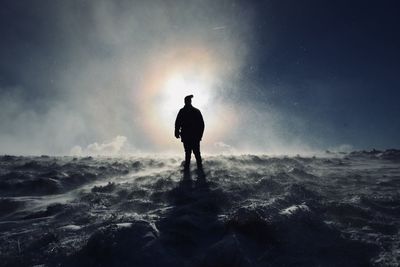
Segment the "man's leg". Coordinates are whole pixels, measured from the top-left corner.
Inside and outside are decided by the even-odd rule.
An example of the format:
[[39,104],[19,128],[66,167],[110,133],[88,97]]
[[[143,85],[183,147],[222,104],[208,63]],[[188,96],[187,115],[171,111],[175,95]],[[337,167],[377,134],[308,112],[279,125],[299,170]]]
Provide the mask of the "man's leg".
[[189,168],[190,167],[191,153],[192,148],[189,142],[184,142],[183,145],[184,145],[185,155],[185,163],[184,165],[185,169]]
[[193,152],[195,156],[197,164],[198,169],[199,168],[202,168],[202,161],[200,151],[200,141],[198,141],[193,143]]

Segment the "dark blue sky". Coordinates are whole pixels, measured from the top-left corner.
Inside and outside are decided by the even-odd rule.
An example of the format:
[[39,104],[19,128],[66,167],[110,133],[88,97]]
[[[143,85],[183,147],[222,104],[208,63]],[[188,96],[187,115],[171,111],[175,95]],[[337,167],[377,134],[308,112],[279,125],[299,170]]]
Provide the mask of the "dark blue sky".
[[[261,1],[251,7],[256,9],[256,23],[257,35],[251,36],[252,42],[253,61],[243,79],[255,83],[258,92],[248,91],[248,98],[277,107],[289,116],[293,115],[304,117],[317,138],[322,137],[323,143],[348,143],[360,148],[365,147],[400,147],[400,107],[399,103],[400,93],[400,28],[399,3],[395,1]],[[262,87],[266,83],[270,87]]]
[[[167,13],[171,28],[181,29],[180,37],[188,35],[189,29],[200,33],[196,38],[206,38],[223,50],[224,42],[228,38],[241,40],[235,46],[246,58],[235,78],[236,83],[241,88],[226,96],[227,100],[250,108],[255,112],[275,112],[280,115],[274,121],[281,129],[278,134],[287,139],[300,139],[311,146],[324,149],[347,144],[357,148],[381,148],[400,147],[400,78],[400,9],[398,1],[277,1],[221,1],[217,6],[207,7],[200,3],[183,1],[164,1],[165,10],[159,7],[161,2],[149,4],[143,1],[115,1],[115,6],[104,5],[129,17],[124,10],[148,10],[155,10],[161,14]],[[56,125],[48,126],[49,114],[65,114],[77,107],[81,100],[69,92],[78,86],[85,88],[85,84],[74,83],[66,85],[66,80],[72,79],[82,73],[86,59],[119,60],[112,49],[116,44],[103,42],[102,36],[96,32],[96,20],[92,18],[97,1],[33,1],[29,2],[13,1],[2,1],[0,12],[0,77],[1,111],[0,150],[13,153],[13,143],[24,143],[32,153],[55,151],[62,154],[73,143],[88,144],[99,138],[108,138],[117,133],[104,134],[92,129],[76,132],[67,145],[56,145],[66,139],[61,135],[54,142],[42,139],[50,133],[58,136]],[[203,35],[200,22],[208,26],[224,23],[226,38]],[[158,45],[148,36],[139,40],[144,55],[147,48]],[[157,35],[159,20],[148,23],[146,16],[146,24],[151,24],[152,36]],[[80,111],[82,115],[80,125],[87,125],[91,115]],[[64,119],[71,121],[75,115],[70,117],[57,116],[60,125],[65,125]],[[123,127],[119,131],[126,136],[138,136]],[[42,127],[45,123],[50,130],[35,135]],[[29,133],[33,135],[34,144],[28,143]],[[104,76],[90,78],[107,82]],[[227,137],[228,143],[236,142],[234,137]],[[24,148],[20,147],[14,153],[22,153]],[[189,26],[183,24],[190,20],[194,23]],[[54,105],[62,107],[54,112]],[[79,125],[71,122],[72,129]],[[249,133],[246,138],[256,138]],[[140,23],[140,15],[135,20]],[[27,122],[41,124],[36,126]],[[248,127],[253,131],[257,128]]]

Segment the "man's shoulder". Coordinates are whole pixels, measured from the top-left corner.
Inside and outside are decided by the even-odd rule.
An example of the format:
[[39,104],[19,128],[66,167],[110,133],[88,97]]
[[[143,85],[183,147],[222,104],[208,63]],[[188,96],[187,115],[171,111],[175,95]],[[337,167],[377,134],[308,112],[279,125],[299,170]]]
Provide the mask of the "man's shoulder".
[[179,113],[183,113],[188,111],[187,110],[185,107],[181,107],[183,108],[180,108]]
[[195,113],[199,113],[201,114],[200,110],[192,106],[190,107],[185,107],[181,108],[179,112],[182,113],[192,114]]
[[180,111],[198,111],[200,110],[192,106],[188,107],[184,106],[186,107],[181,108]]
[[200,110],[199,109],[192,106],[192,109],[196,112],[200,113]]

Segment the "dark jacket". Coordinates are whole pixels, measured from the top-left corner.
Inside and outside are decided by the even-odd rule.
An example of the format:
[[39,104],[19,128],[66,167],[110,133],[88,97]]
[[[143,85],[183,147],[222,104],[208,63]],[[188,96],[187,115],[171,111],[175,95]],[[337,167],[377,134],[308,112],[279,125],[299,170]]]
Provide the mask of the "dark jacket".
[[201,141],[205,127],[203,118],[201,112],[196,108],[190,105],[185,105],[179,112],[176,119],[175,124],[175,135],[177,138],[181,137],[181,142]]

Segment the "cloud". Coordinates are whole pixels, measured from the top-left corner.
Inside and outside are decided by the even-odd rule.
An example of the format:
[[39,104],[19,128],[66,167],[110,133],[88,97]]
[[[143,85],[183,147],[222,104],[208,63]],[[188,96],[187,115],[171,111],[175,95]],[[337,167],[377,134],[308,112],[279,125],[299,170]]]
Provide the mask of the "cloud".
[[[164,99],[177,98],[178,93],[175,85],[172,93],[166,91],[168,98],[161,92],[171,75],[177,73],[184,77],[184,85],[191,84],[197,90],[209,91],[208,103],[201,108],[206,125],[202,147],[205,152],[228,153],[235,151],[273,151],[291,146],[302,147],[305,138],[302,134],[308,125],[293,114],[285,114],[264,102],[246,101],[246,95],[254,95],[259,99],[265,99],[260,92],[273,91],[267,83],[261,88],[251,85],[243,75],[249,66],[254,21],[251,7],[239,21],[235,14],[248,5],[228,6],[217,1],[178,1],[172,6],[164,1],[152,2],[110,1],[101,0],[94,2],[56,2],[40,16],[50,28],[43,29],[35,28],[31,36],[58,36],[53,43],[41,38],[36,50],[26,51],[41,58],[32,58],[33,64],[27,64],[23,59],[10,61],[18,72],[19,88],[0,88],[0,152],[14,154],[41,154],[62,155],[70,153],[74,155],[113,155],[132,151],[126,140],[132,140],[135,151],[152,152],[181,151],[181,147],[172,135],[175,116],[182,104],[182,99],[171,105]],[[93,143],[94,140],[113,140],[108,143]],[[195,96],[195,102],[200,98],[200,94]],[[48,51],[57,51],[48,56]],[[39,64],[47,67],[37,68]],[[219,140],[227,140],[228,144]]]
[[[87,146],[95,140],[110,140],[119,134],[132,141],[135,148],[147,152],[161,152],[182,149],[176,144],[173,135],[164,134],[173,131],[174,118],[166,117],[159,102],[163,95],[154,91],[167,81],[168,75],[162,73],[185,70],[188,77],[207,77],[201,80],[212,81],[213,96],[225,95],[231,91],[227,83],[232,83],[247,58],[248,45],[246,41],[251,34],[251,16],[242,16],[240,20],[233,16],[240,9],[214,1],[176,1],[173,6],[163,1],[111,1],[101,0],[94,2],[90,1],[52,2],[44,9],[38,9],[39,15],[37,19],[50,27],[29,27],[31,21],[21,24],[28,33],[25,37],[35,36],[36,45],[30,50],[19,44],[9,43],[21,56],[0,64],[17,73],[1,80],[13,80],[10,84],[0,85],[0,152],[12,154],[39,154],[61,155],[68,154],[73,146],[78,145],[72,150],[75,154],[116,152],[101,141]],[[211,109],[226,103],[210,103],[202,112],[207,124],[208,141],[211,146],[222,134],[217,135],[220,131],[214,131],[220,123],[211,124],[212,117],[221,111]],[[190,61],[191,69],[180,65]],[[16,84],[19,88],[7,88]],[[174,108],[178,111],[182,102]],[[29,14],[34,9],[26,8]],[[205,61],[204,66],[196,63]],[[160,133],[155,138],[153,133]],[[51,41],[45,39],[51,36]]]
[[220,141],[214,143],[214,147],[217,153],[222,153],[222,154],[226,153],[231,154],[235,152],[235,150],[232,146]]
[[127,137],[118,135],[111,142],[107,143],[102,143],[100,144],[96,142],[88,145],[85,149],[80,146],[74,146],[70,151],[70,155],[76,156],[89,155],[117,155],[122,154],[127,142]]
[[330,148],[329,150],[335,152],[350,152],[355,150],[355,149],[352,145],[348,144],[342,144],[340,145],[339,145],[335,147]]

